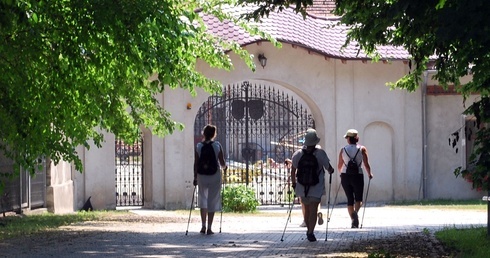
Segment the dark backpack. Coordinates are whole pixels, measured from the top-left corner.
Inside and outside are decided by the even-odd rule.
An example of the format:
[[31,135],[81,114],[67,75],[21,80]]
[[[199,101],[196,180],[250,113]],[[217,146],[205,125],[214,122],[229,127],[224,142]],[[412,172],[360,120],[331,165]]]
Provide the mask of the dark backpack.
[[[359,174],[359,168],[360,164],[357,164],[357,162],[355,160],[359,152],[360,148],[358,148],[356,153],[354,157],[352,159],[344,147],[344,150],[347,155],[350,159],[346,165],[346,173],[349,174]],[[362,164],[362,161],[361,162]]]
[[203,145],[201,149],[201,153],[200,153],[198,162],[197,171],[198,174],[207,175],[212,175],[216,173],[218,169],[218,164],[213,146],[213,141],[211,141],[208,143],[203,142]]
[[305,190],[305,196],[307,196],[310,186],[318,185],[319,181],[319,172],[318,174],[319,167],[317,159],[314,153],[316,149],[311,152],[308,152],[304,149],[302,149],[303,154],[298,163],[297,171],[296,176],[299,183],[304,186]]

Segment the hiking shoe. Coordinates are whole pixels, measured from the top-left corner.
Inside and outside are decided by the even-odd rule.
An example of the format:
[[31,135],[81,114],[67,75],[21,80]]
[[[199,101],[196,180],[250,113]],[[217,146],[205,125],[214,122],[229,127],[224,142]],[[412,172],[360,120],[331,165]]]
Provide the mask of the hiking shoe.
[[308,234],[310,233],[305,234],[307,235],[307,240],[311,242],[313,242],[317,241],[316,237],[315,237],[314,233]]
[[298,226],[302,227],[306,227],[307,226],[305,221],[304,221]]
[[352,214],[353,219],[352,220],[352,227],[350,228],[358,228],[359,226],[359,224],[358,215],[356,211],[355,210]]
[[324,222],[322,212],[318,212],[317,216],[318,218],[318,225],[322,225]]

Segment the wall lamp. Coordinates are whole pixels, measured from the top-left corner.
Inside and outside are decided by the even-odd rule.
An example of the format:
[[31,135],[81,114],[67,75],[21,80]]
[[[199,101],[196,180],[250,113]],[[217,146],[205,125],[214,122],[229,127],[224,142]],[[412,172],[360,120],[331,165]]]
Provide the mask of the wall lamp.
[[265,67],[267,63],[267,59],[264,54],[259,54],[258,57],[258,59],[262,67],[265,68]]

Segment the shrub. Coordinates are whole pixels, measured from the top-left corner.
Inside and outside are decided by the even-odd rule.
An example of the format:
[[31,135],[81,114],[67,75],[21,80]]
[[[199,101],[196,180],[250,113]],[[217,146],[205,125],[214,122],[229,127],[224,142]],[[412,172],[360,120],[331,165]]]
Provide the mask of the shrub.
[[235,186],[226,186],[223,190],[223,210],[227,212],[251,212],[256,211],[256,209],[259,204],[255,197],[255,192],[252,188],[248,188],[244,185],[239,185]]

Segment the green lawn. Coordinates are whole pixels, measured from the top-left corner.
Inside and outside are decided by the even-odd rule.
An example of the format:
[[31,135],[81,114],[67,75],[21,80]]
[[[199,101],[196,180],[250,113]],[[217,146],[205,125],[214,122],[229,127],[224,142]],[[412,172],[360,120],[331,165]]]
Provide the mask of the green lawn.
[[389,206],[407,206],[411,208],[418,208],[422,209],[437,208],[451,209],[466,210],[487,210],[488,202],[480,200],[466,200],[462,201],[446,200],[424,200],[420,201],[405,201],[393,202],[386,205]]
[[454,250],[454,257],[473,257],[478,258],[480,257],[485,258],[490,257],[490,239],[487,235],[487,227],[474,227],[472,228],[463,229],[449,228],[445,229],[441,231],[435,233],[436,238],[445,244],[445,246],[451,248],[449,249]]

